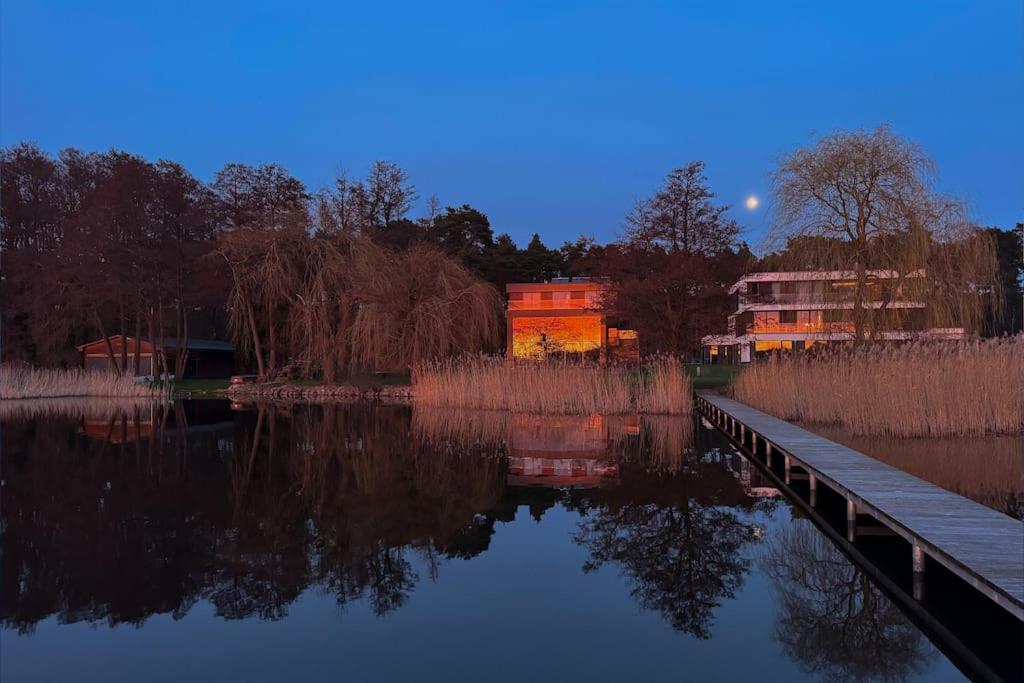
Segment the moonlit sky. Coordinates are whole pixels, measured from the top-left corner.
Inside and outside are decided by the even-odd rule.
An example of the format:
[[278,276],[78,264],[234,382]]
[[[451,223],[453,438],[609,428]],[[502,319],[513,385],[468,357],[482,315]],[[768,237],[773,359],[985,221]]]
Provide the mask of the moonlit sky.
[[[472,203],[523,245],[536,230],[551,247],[584,232],[604,241],[615,237],[635,200],[654,191],[670,168],[703,159],[713,187],[756,247],[771,216],[768,174],[782,154],[836,128],[872,127],[883,122],[925,146],[939,164],[941,187],[967,200],[977,221],[1006,228],[1024,218],[1024,23],[1020,0],[941,2],[696,2],[460,3],[70,2],[3,0],[0,11],[0,144],[31,140],[52,153],[68,145],[100,151],[115,147],[150,157],[176,159],[205,181],[226,162],[279,162],[313,189],[329,183],[341,168],[361,177],[375,158],[394,160],[407,169],[421,196],[416,214],[432,193],[444,204]],[[750,194],[762,199],[755,212],[743,206]]]

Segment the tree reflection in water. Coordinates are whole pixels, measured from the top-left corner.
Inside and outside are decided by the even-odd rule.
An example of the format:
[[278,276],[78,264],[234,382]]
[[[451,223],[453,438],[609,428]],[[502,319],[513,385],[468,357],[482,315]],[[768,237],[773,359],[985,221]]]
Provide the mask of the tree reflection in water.
[[150,419],[133,410],[105,416],[99,432],[112,438],[92,438],[88,424],[49,416],[5,424],[2,583],[0,593],[0,619],[7,626],[30,632],[38,621],[56,613],[63,622],[98,621],[141,624],[151,614],[168,613],[179,619],[199,600],[209,600],[223,618],[281,618],[299,595],[312,586],[331,592],[340,604],[365,597],[378,615],[402,605],[419,580],[412,559],[421,558],[433,578],[448,558],[473,556],[487,547],[494,524],[476,513],[496,506],[505,484],[505,465],[495,452],[479,446],[455,450],[411,446],[408,410],[363,406],[327,406],[296,409],[261,407],[248,416],[224,415],[219,423],[192,424],[180,405]]
[[758,527],[740,516],[759,506],[772,507],[776,501],[758,501],[748,495],[734,474],[738,456],[724,453],[707,443],[689,444],[675,452],[677,457],[666,458],[671,451],[655,447],[660,442],[675,443],[679,433],[670,422],[662,420],[643,436],[651,442],[633,452],[633,460],[624,465],[620,487],[594,493],[575,539],[591,553],[583,569],[591,573],[609,562],[617,565],[629,584],[631,594],[643,608],[660,612],[676,630],[704,639],[709,638],[713,615],[723,601],[735,597],[751,564],[743,550],[758,537]]
[[794,520],[791,526],[778,529],[764,546],[760,562],[771,581],[779,606],[775,635],[785,653],[801,665],[804,670],[828,681],[858,681],[865,680],[904,681],[922,672],[935,657],[935,649],[893,603],[826,538],[807,520]]
[[[574,419],[503,414],[436,413],[370,405],[260,406],[235,414],[219,404],[202,402],[151,409],[136,406],[70,419],[47,415],[17,419],[5,426],[2,582],[0,620],[24,632],[52,614],[67,622],[141,623],[151,614],[168,613],[179,619],[198,601],[208,601],[222,618],[281,619],[298,597],[311,588],[328,593],[342,606],[360,599],[378,616],[405,605],[420,581],[436,579],[448,560],[472,558],[488,549],[497,522],[514,520],[517,507],[527,505],[537,519],[558,503],[583,515],[575,540],[589,551],[586,572],[609,563],[619,566],[639,604],[661,613],[677,630],[708,638],[715,609],[739,589],[750,564],[743,549],[758,535],[747,514],[760,504],[739,475],[740,459],[696,438],[691,419],[590,416],[574,434]],[[565,482],[566,478],[522,474],[510,479],[508,455],[527,459],[613,463],[599,477],[566,475],[581,487],[543,488],[544,481]]]

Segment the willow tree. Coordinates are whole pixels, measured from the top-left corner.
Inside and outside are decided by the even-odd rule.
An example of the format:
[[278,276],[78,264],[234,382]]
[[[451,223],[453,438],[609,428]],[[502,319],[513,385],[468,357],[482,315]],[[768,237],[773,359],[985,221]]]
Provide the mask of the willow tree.
[[964,204],[935,191],[935,164],[919,146],[894,134],[887,126],[870,131],[836,132],[817,141],[813,146],[796,150],[783,160],[772,176],[777,216],[768,241],[783,248],[780,266],[792,269],[819,269],[851,272],[854,283],[852,319],[856,341],[874,336],[890,302],[902,292],[926,303],[931,327],[963,327],[974,332],[980,325],[985,297],[998,297],[997,265],[993,241],[968,220]]
[[502,335],[501,298],[493,286],[480,280],[454,260],[432,247],[414,246],[405,252],[392,252],[364,240],[353,244],[353,282],[355,299],[358,304],[352,331],[353,359],[361,366],[384,370],[403,370],[426,360],[496,348]]

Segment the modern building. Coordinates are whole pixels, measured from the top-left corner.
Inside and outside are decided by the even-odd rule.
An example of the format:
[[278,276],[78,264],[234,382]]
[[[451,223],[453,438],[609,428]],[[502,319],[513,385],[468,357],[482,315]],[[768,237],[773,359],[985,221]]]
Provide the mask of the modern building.
[[[825,344],[845,343],[853,340],[855,335],[853,316],[856,277],[853,271],[801,271],[756,273],[744,276],[729,289],[736,302],[735,312],[728,317],[727,334],[705,336],[702,340],[702,360],[706,363],[744,363],[775,352],[796,352]],[[864,306],[875,341],[906,341],[923,338],[936,339],[958,339],[964,336],[963,328],[930,328],[927,305],[919,294],[925,284],[924,273],[919,271],[900,278],[892,271],[870,271]]]
[[[133,368],[137,350],[140,357],[140,373],[154,375],[159,372],[161,351],[156,343],[144,338],[137,339],[129,336],[113,335],[106,340],[100,339],[78,346],[77,350],[81,353],[85,369],[111,369],[111,349],[114,357],[113,367],[121,369],[122,359],[126,355],[129,369]],[[187,339],[184,378],[227,378],[235,372],[235,350],[233,344],[226,341]],[[167,357],[167,366],[173,370],[178,352],[177,339],[167,338],[163,344],[163,352]]]
[[610,286],[606,280],[595,278],[557,278],[545,283],[513,283],[506,286],[508,300],[506,316],[507,324],[507,357],[518,359],[537,359],[569,357],[586,358],[603,362],[634,362],[639,360],[638,338],[635,331],[610,326],[602,309],[602,301]]

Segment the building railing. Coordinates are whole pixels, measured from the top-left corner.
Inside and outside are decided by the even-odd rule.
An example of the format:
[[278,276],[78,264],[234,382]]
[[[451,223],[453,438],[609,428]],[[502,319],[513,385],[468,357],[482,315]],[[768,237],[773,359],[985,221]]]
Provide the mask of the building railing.
[[[739,294],[739,302],[740,306],[752,304],[804,304],[808,305],[838,303],[854,303],[856,294],[852,290],[848,292],[788,293],[774,294]],[[880,302],[886,299],[869,290],[864,297],[864,302]],[[904,296],[895,296],[889,299],[892,302],[910,302],[917,303],[914,299]]]
[[600,307],[597,303],[584,300],[540,300],[536,301],[508,300],[508,310],[512,311],[533,310],[591,310],[595,312],[600,312]]
[[755,323],[747,324],[746,333],[831,333],[854,332],[854,323],[846,320],[836,322],[810,323],[776,323],[768,325],[759,325]]

